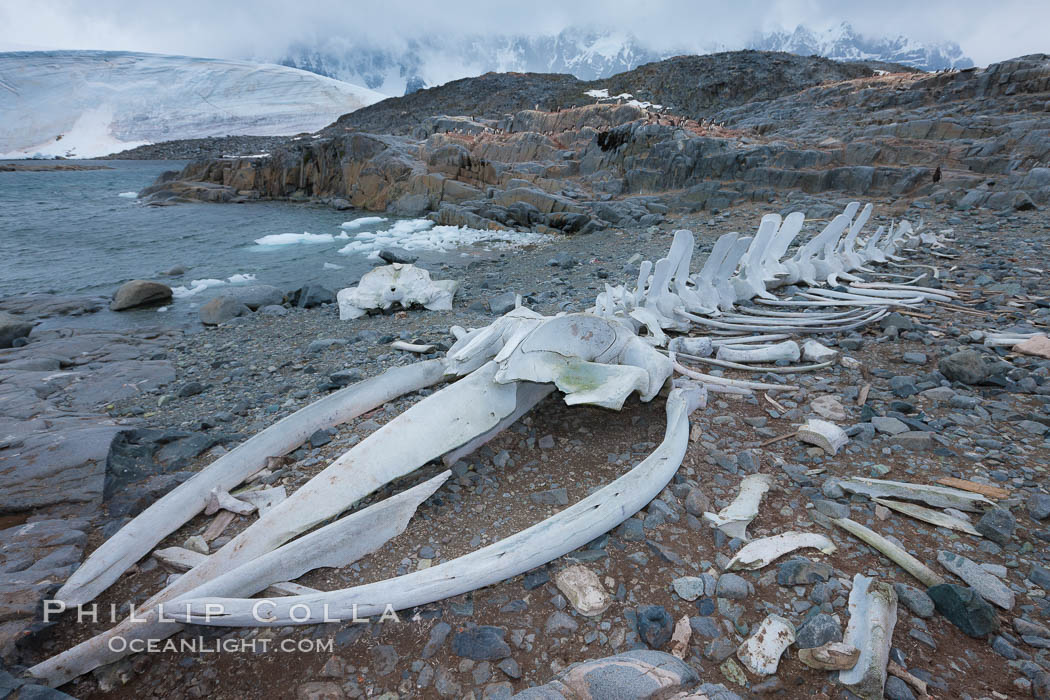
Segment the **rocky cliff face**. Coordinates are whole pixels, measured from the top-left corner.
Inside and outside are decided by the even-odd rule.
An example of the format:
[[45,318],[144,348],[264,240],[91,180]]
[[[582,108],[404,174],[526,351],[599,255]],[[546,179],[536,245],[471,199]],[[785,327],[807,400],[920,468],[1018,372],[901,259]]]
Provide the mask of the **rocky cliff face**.
[[[335,124],[326,138],[293,142],[264,159],[221,159],[190,164],[174,181],[159,183],[145,192],[153,202],[185,197],[218,201],[258,198],[321,199],[343,206],[415,216],[427,214],[441,223],[478,227],[517,227],[574,232],[656,221],[668,209],[720,209],[742,200],[766,200],[779,190],[922,196],[958,200],[966,207],[985,202],[1000,190],[1012,193],[989,200],[1000,206],[1019,206],[1050,201],[1050,192],[1038,167],[1050,158],[1050,56],[1023,57],[979,70],[931,76],[911,73],[834,80],[772,99],[754,99],[714,112],[711,120],[656,113],[633,104],[602,104],[559,110],[522,110],[494,119],[469,116],[425,116],[405,135],[364,134]],[[818,64],[802,82],[821,80]],[[935,185],[931,174],[940,166],[945,178]]]

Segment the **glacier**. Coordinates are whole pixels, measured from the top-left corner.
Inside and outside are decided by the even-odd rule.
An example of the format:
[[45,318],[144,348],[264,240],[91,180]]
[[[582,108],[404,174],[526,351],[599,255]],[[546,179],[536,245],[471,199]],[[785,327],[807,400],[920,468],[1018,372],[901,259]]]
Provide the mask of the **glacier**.
[[0,53],[0,158],[51,157],[92,158],[159,141],[232,135],[278,136],[315,131],[335,121],[340,116],[388,97],[376,91],[290,67],[244,61],[113,51],[35,51]]

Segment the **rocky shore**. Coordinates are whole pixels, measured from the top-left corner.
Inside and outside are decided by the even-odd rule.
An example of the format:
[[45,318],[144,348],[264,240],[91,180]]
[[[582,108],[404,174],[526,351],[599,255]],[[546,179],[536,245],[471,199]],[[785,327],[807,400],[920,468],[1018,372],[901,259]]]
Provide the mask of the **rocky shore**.
[[[802,665],[798,650],[842,638],[852,577],[858,572],[894,583],[900,603],[890,658],[940,697],[1045,697],[1050,688],[1048,573],[1045,476],[1050,418],[1050,361],[981,344],[991,330],[1045,330],[1050,313],[1044,272],[1050,229],[1039,211],[954,210],[945,202],[919,210],[935,229],[954,229],[951,266],[927,254],[909,262],[941,265],[943,286],[965,294],[961,305],[932,304],[844,337],[818,338],[852,361],[815,374],[763,376],[763,381],[798,384],[800,389],[747,398],[721,397],[696,414],[687,458],[668,489],[628,523],[577,551],[527,575],[386,620],[270,630],[190,629],[184,636],[212,641],[292,640],[300,652],[221,654],[175,651],[134,656],[61,689],[77,697],[508,697],[531,686],[608,698],[609,682],[648,698],[651,665],[666,669],[664,688],[724,699],[769,693],[788,698],[838,695],[833,676]],[[668,214],[657,224],[575,236],[550,245],[432,270],[435,277],[464,280],[452,311],[412,310],[339,322],[334,305],[273,305],[191,335],[146,330],[129,333],[35,330],[0,353],[3,421],[0,478],[7,528],[1,531],[3,661],[11,673],[109,626],[108,621],[41,623],[39,602],[106,536],[189,475],[260,429],[342,385],[421,358],[389,347],[395,339],[449,347],[448,326],[489,324],[509,291],[543,314],[587,308],[604,284],[626,281],[635,252],[652,259],[666,250],[675,227],[697,231],[701,256],[721,232],[751,229],[762,212],[839,206],[841,201],[793,195],[762,205],[742,204],[715,214]],[[323,590],[371,581],[445,561],[535,523],[619,475],[651,451],[664,429],[660,405],[631,402],[622,413],[567,406],[554,396],[514,427],[452,469],[454,477],[421,507],[408,529],[372,558],[344,569],[321,569],[299,581]],[[847,516],[878,531],[933,567],[942,551],[969,559],[1011,592],[1012,605],[989,616],[980,609],[936,607],[920,583],[828,520]],[[990,514],[971,520],[981,537],[930,526],[842,490],[841,478],[867,476],[933,484],[950,476],[1002,490]],[[740,545],[699,520],[734,499],[742,477],[770,473],[775,481],[749,531],[754,538],[793,529],[825,532],[839,548],[834,554],[789,557],[759,571],[727,573],[724,565]],[[292,490],[417,398],[407,397],[337,429],[319,432],[265,477],[266,483]],[[736,648],[772,611],[791,621],[799,637],[773,677],[750,676],[735,659]],[[140,602],[180,568],[149,556],[99,599],[102,609]],[[581,615],[556,581],[558,573],[577,564],[592,572],[613,602],[598,618]],[[796,425],[812,415],[835,421],[852,437],[836,457],[791,437]],[[39,297],[4,302],[16,322],[44,313],[89,310],[93,302]],[[686,616],[691,634],[682,662],[669,655],[671,625]],[[164,541],[161,546],[183,546],[209,526],[203,514]],[[891,675],[887,697],[918,697],[914,688]],[[249,521],[239,518],[206,548],[218,548]],[[440,468],[431,464],[398,488],[432,477]],[[67,468],[41,472],[58,454]]]

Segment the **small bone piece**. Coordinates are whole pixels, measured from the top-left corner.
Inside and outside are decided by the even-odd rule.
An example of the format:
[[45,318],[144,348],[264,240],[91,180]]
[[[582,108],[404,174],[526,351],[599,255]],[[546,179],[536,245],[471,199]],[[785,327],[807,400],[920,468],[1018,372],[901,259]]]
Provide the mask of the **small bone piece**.
[[423,354],[429,353],[435,351],[435,346],[431,344],[414,344],[399,340],[391,343],[391,348],[407,352]]
[[270,510],[286,499],[287,495],[284,486],[278,486],[270,488],[247,491],[239,493],[238,497],[242,500],[255,505],[258,509],[260,516],[264,515]]
[[250,503],[247,503],[232,496],[228,492],[213,488],[209,495],[209,499],[204,511],[206,515],[211,515],[222,509],[240,515],[248,515],[256,510],[256,506]]
[[845,432],[835,424],[819,419],[809,419],[806,423],[799,427],[797,434],[799,440],[818,446],[832,456],[849,441]]
[[776,673],[781,655],[796,640],[796,631],[792,623],[779,615],[769,614],[761,623],[757,631],[737,648],[737,656],[751,672],[760,675],[771,675]]
[[741,481],[739,494],[733,502],[718,513],[704,513],[703,518],[728,536],[738,538],[746,541],[750,539],[746,531],[748,524],[758,515],[758,507],[763,495],[768,491],[772,484],[773,479],[771,475],[765,474],[754,474],[747,477]]
[[975,562],[963,556],[948,551],[940,550],[937,556],[938,561],[947,569],[956,575],[977,592],[981,597],[1005,610],[1011,610],[1015,603],[1015,595],[1005,583]]
[[688,616],[684,616],[676,622],[671,639],[671,654],[680,659],[684,659],[688,650],[689,640],[691,636],[691,626]]
[[865,700],[881,700],[883,696],[892,637],[897,618],[897,596],[892,586],[884,582],[876,582],[871,578],[858,574],[854,578],[848,604],[850,618],[842,641],[860,650],[860,657],[854,667],[839,672],[839,682],[848,687],[851,692]]
[[221,535],[237,515],[229,510],[224,510],[219,513],[215,517],[202,535],[205,542],[210,543]]
[[927,683],[910,673],[894,661],[890,661],[887,666],[888,673],[902,679],[918,691],[920,700],[928,700],[930,697],[928,693],[928,687]]
[[752,541],[742,547],[726,566],[727,571],[742,569],[754,570],[763,568],[785,554],[803,548],[817,548],[826,555],[836,552],[836,547],[828,537],[819,533],[788,532]]
[[574,565],[561,570],[555,577],[555,584],[579,613],[588,617],[599,615],[609,607],[611,600],[594,572],[582,565]]
[[979,537],[982,535],[969,523],[945,513],[914,504],[875,497],[874,502],[914,518],[937,526],[964,532]]
[[842,642],[828,642],[819,647],[799,649],[797,655],[800,661],[809,667],[820,670],[848,670],[855,666],[861,654],[860,650],[853,646]]

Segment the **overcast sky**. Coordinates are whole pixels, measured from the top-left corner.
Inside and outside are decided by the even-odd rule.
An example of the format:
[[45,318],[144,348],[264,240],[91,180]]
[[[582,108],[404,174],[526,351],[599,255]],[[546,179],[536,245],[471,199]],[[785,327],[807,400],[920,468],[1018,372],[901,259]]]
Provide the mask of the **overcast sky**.
[[441,3],[399,0],[304,0],[261,0],[229,2],[222,0],[181,0],[172,3],[137,0],[0,0],[0,51],[50,48],[128,50],[227,58],[279,58],[289,42],[322,42],[331,38],[369,39],[378,44],[397,42],[422,33],[552,33],[570,25],[597,26],[630,31],[655,49],[699,48],[719,43],[735,48],[757,31],[794,28],[798,23],[817,28],[847,20],[862,34],[905,35],[920,41],[954,40],[979,65],[1029,53],[1050,52],[1050,0],[765,0],[740,0],[712,2],[659,0],[532,0],[512,3],[445,0]]

